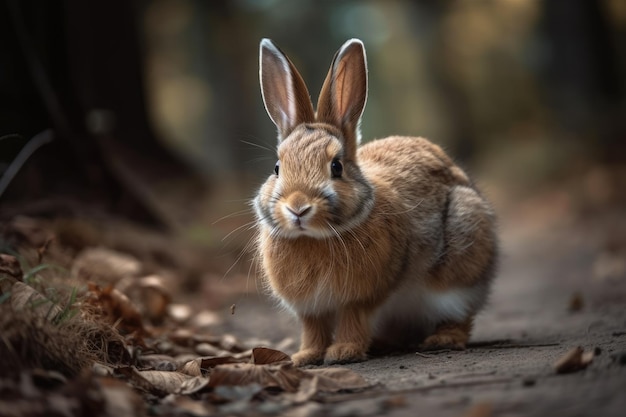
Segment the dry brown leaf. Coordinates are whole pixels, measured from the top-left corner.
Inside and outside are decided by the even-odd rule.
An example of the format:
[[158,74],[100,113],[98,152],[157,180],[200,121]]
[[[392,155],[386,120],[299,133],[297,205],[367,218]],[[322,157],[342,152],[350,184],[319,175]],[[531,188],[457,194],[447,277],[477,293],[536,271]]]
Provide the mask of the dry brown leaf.
[[141,315],[137,309],[127,296],[110,286],[101,289],[97,284],[89,283],[89,288],[91,295],[89,302],[93,305],[101,309],[102,313],[113,323],[119,322],[119,327],[123,330],[130,333],[135,332],[142,334],[145,332]]
[[196,342],[192,339],[194,338],[194,333],[190,330],[186,328],[180,328],[175,330],[168,335],[169,340],[178,345],[187,347],[192,346]]
[[362,376],[350,369],[337,367],[333,368],[309,369],[304,371],[311,374],[319,379],[318,386],[319,391],[328,392],[333,392],[354,390],[366,388],[370,385]]
[[294,404],[302,404],[310,400],[318,393],[319,389],[319,377],[314,377],[312,378],[305,378],[301,380],[300,384],[296,393],[289,394],[285,394],[286,398],[288,398],[289,403]]
[[201,367],[201,358],[197,358],[195,359],[187,362],[181,367],[180,372],[181,372],[187,375],[194,376],[202,376]]
[[104,402],[104,416],[111,417],[130,417],[144,414],[145,405],[141,398],[124,382],[111,378],[99,378],[93,380],[98,381],[99,390],[102,394]]
[[209,343],[198,343],[194,348],[195,352],[203,356],[223,356],[229,353]]
[[199,376],[195,376],[182,382],[177,393],[183,395],[189,395],[197,393],[208,389],[209,379],[205,377]]
[[154,323],[161,323],[167,315],[168,310],[168,306],[171,301],[171,295],[165,286],[161,277],[157,275],[152,275],[141,278],[137,283],[136,289],[138,293],[138,299],[142,308],[141,309],[147,318]]
[[23,274],[18,260],[13,256],[6,254],[0,254],[0,274],[4,274],[8,275],[13,278],[17,279],[21,279]]
[[259,365],[264,364],[269,364],[286,361],[291,361],[290,356],[278,350],[262,347],[257,347],[252,349],[251,363]]
[[2,272],[0,272],[0,294],[10,293],[13,285],[14,283],[19,282],[18,279],[15,278],[9,275]]
[[71,272],[74,277],[87,281],[92,281],[101,284],[113,285],[124,278],[138,276],[143,268],[141,262],[135,258],[127,254],[100,247],[88,248],[79,253],[74,261]]
[[28,309],[36,314],[37,316],[48,319],[52,319],[56,317],[62,312],[61,308],[46,297],[33,288],[19,281],[14,283],[11,289],[11,305],[14,310],[19,310]]
[[163,354],[149,354],[147,355],[141,355],[139,358],[139,363],[142,367],[146,367],[158,370],[175,370],[177,367],[177,362],[175,358],[171,356]]
[[215,367],[210,372],[209,386],[214,387],[225,385],[241,385],[258,384],[265,388],[272,388],[279,389],[288,393],[298,393],[290,400],[298,403],[306,401],[319,392],[337,392],[347,390],[363,389],[369,386],[366,380],[357,373],[345,368],[303,369],[296,368],[285,353],[273,349],[263,348],[254,348],[252,354],[252,363],[238,363],[227,362],[216,366],[216,360],[227,360],[231,358],[210,358],[213,362],[202,363],[202,368]]
[[243,385],[258,384],[265,388],[277,388],[289,392],[297,392],[301,379],[306,378],[304,371],[294,367],[291,363],[284,362],[279,364],[263,365],[256,365],[248,363],[228,364],[218,365],[211,371],[210,376],[209,386],[214,387],[225,385]]
[[186,361],[178,371],[191,376],[202,376],[203,372],[208,373],[213,368],[219,365],[238,363],[243,363],[244,361],[229,355],[227,356],[219,356],[201,357]]
[[215,356],[202,358],[200,363],[201,369],[208,369],[213,368],[219,365],[228,364],[244,363],[245,361],[237,358],[233,356],[227,355],[229,356]]
[[195,400],[189,397],[182,395],[181,395],[166,399],[166,403],[172,407],[174,411],[170,414],[178,416],[201,417],[210,416],[215,414],[215,412],[211,406],[205,402]]
[[570,350],[556,361],[553,366],[556,372],[561,374],[575,372],[584,369],[592,362],[594,355],[594,351],[586,352],[585,353],[583,348],[579,346]]
[[183,383],[193,377],[180,372],[158,371],[148,370],[150,371],[139,371],[133,367],[121,367],[116,369],[116,373],[126,376],[132,385],[140,389],[158,396],[162,396],[175,393],[179,390]]
[[50,236],[50,232],[46,227],[44,223],[41,219],[37,219],[25,216],[15,216],[7,225],[7,232],[19,236],[27,242],[33,247],[39,247],[43,245]]

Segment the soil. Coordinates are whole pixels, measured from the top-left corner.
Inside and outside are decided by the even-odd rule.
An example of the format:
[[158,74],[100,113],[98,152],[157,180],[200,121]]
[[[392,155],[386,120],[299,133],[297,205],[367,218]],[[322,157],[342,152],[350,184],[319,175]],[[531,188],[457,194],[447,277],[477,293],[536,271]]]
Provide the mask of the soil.
[[[364,362],[345,366],[363,375],[375,387],[362,393],[334,394],[320,403],[308,403],[291,411],[293,415],[365,416],[369,415],[410,416],[484,416],[499,415],[522,416],[623,416],[626,405],[626,243],[622,210],[571,216],[559,208],[544,210],[551,205],[543,201],[541,213],[533,212],[532,206],[523,207],[502,219],[502,259],[489,304],[477,318],[471,342],[466,351],[409,352],[390,356],[372,358]],[[236,314],[232,314],[225,308],[221,315],[224,320],[220,329],[243,337],[262,337],[282,346],[288,354],[298,349],[299,324],[261,291],[252,290],[236,299]],[[555,371],[554,363],[569,351],[579,346],[593,354],[593,361],[584,369],[562,374]]]

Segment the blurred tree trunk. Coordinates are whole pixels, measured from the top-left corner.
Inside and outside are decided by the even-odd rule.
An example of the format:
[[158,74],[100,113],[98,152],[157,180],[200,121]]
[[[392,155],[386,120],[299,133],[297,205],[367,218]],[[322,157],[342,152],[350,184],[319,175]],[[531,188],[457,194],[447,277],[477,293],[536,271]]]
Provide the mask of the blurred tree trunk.
[[[458,65],[455,54],[450,51],[455,50],[448,44],[450,38],[446,32],[446,28],[440,26],[434,34],[432,52],[432,59],[429,60],[437,89],[441,92],[441,97],[446,117],[450,117],[449,130],[449,135],[452,152],[456,160],[462,163],[468,163],[475,155],[477,147],[477,136],[475,122],[473,117],[470,98],[466,87],[455,70]],[[447,1],[439,2],[424,2],[421,7],[430,14],[433,21],[441,22],[446,14],[450,12],[451,2]]]
[[47,127],[53,127],[55,140],[35,153],[12,184],[5,198],[26,202],[35,198],[77,198],[86,203],[104,204],[110,209],[153,224],[174,226],[159,201],[160,184],[194,178],[186,167],[161,145],[153,131],[146,110],[143,64],[137,28],[138,18],[133,2],[122,0],[66,0],[62,2],[5,0],[0,7],[3,59],[11,66],[0,79],[1,93],[11,99],[1,101],[2,113],[8,108],[12,119],[0,119],[0,135],[17,133],[27,138]]
[[[604,153],[599,156],[610,161],[624,154],[626,150],[626,126],[622,112],[624,108],[624,79],[619,69],[616,46],[611,35],[611,27],[605,2],[582,0],[560,0],[543,2],[545,21],[545,30],[550,47],[549,80],[557,87],[551,91],[556,91],[555,103],[560,124],[571,132],[587,134],[598,139],[597,148]],[[589,132],[599,127],[599,132]]]

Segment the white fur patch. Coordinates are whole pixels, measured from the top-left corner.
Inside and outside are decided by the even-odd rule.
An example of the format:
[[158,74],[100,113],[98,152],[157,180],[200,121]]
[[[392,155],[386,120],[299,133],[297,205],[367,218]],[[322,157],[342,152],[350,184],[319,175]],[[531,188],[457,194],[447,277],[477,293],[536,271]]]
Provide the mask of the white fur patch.
[[482,286],[466,288],[458,288],[442,291],[429,290],[417,283],[409,283],[398,288],[387,301],[377,311],[373,320],[373,328],[375,333],[384,333],[386,324],[399,324],[403,327],[420,327],[427,332],[433,331],[436,324],[447,321],[460,322],[467,318],[471,313],[478,310],[486,301],[487,293],[486,289]]

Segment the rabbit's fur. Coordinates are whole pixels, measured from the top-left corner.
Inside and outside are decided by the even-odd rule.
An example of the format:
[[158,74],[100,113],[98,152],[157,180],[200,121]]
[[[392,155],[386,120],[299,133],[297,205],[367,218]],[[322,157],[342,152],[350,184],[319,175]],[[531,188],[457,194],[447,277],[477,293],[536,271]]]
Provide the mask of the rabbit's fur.
[[367,68],[363,44],[355,39],[347,41],[336,54],[321,92],[316,113],[303,80],[292,63],[270,40],[264,39],[260,46],[260,79],[265,106],[279,133],[277,173],[271,175],[260,189],[253,203],[259,224],[258,248],[266,281],[274,295],[299,317],[303,328],[300,351],[291,357],[296,365],[362,361],[371,347],[409,347],[421,342],[424,348],[445,347],[463,350],[470,334],[473,318],[486,301],[497,257],[497,243],[494,212],[463,171],[436,145],[423,138],[394,136],[373,141],[359,148],[359,124],[367,94]]

